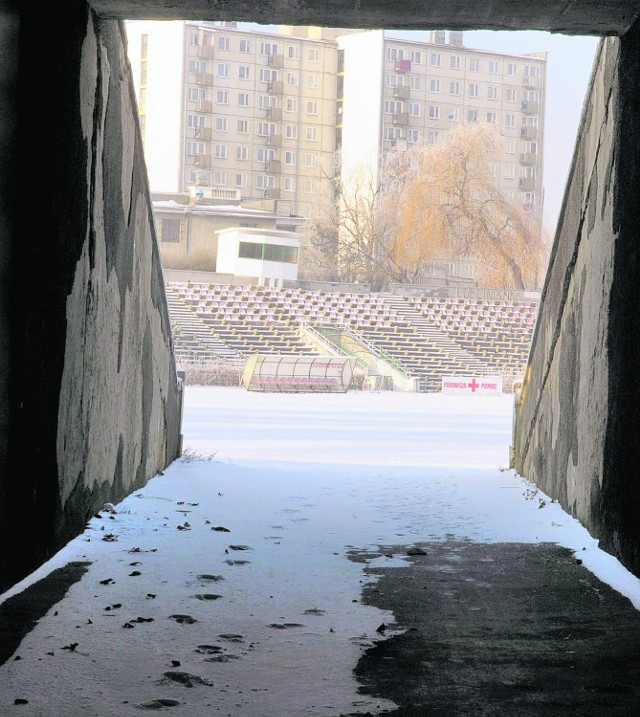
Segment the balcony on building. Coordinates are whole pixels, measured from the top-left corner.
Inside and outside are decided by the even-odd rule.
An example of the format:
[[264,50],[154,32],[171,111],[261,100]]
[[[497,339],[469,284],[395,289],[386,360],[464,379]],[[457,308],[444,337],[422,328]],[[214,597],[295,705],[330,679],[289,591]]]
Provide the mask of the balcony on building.
[[198,45],[196,53],[197,57],[205,59],[210,59],[214,57],[214,47],[210,45]]
[[522,112],[526,114],[539,114],[539,104],[533,101],[523,100],[522,103]]
[[520,164],[526,166],[534,166],[537,162],[537,154],[530,152],[520,153]]
[[274,173],[279,174],[281,171],[281,160],[272,159],[266,162],[265,169],[267,173]]
[[280,199],[280,189],[275,187],[271,188],[267,188],[265,191],[265,197],[269,199]]
[[393,115],[393,119],[392,120],[394,125],[408,125],[409,117],[408,112],[400,112],[402,113],[397,113]]
[[213,83],[213,74],[209,73],[196,73],[196,84],[203,85],[211,86]]
[[276,147],[280,147],[282,144],[282,138],[280,134],[272,134],[264,136],[265,143],[270,146]]
[[203,168],[207,168],[211,167],[211,155],[207,154],[200,155],[186,155],[186,165],[193,166]]
[[525,75],[523,78],[523,85],[527,87],[535,88],[539,87],[539,78],[535,76],[529,76]]
[[209,127],[198,127],[194,128],[191,128],[191,132],[190,136],[193,138],[205,140],[210,140],[212,137],[212,129]]
[[527,140],[536,140],[538,137],[538,128],[536,127],[526,125],[521,128],[521,138]]
[[533,177],[523,177],[519,179],[519,189],[523,191],[532,191],[536,189],[536,179]]
[[283,81],[279,80],[269,82],[267,88],[270,93],[278,94],[282,94],[284,89]]
[[280,54],[272,54],[268,56],[268,65],[278,68],[282,68],[284,65],[284,55]]
[[264,108],[265,114],[265,118],[271,119],[279,122],[282,118],[282,109],[279,107],[268,107]]
[[201,100],[196,103],[196,111],[206,113],[211,113],[213,110],[213,105],[212,101],[205,100]]
[[411,71],[411,60],[397,60],[395,63],[395,71],[398,72],[406,73]]
[[398,86],[394,88],[393,93],[394,97],[400,99],[408,99],[410,95],[410,89],[408,85],[404,85],[402,86]]

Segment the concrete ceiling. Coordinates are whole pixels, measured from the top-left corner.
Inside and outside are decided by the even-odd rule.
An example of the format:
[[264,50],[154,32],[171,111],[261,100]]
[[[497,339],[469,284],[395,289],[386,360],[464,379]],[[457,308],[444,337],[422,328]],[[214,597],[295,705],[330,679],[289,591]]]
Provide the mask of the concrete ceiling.
[[640,0],[88,0],[96,12],[103,17],[131,19],[171,19],[245,21],[273,24],[321,25],[335,27],[429,29],[533,29],[572,34],[623,35],[640,14]]

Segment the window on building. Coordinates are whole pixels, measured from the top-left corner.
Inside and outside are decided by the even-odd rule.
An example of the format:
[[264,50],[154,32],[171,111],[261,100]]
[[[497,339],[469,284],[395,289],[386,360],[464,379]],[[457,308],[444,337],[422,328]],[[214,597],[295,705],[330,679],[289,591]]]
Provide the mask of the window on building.
[[506,95],[506,101],[511,102],[516,102],[517,100],[517,93],[515,89],[513,88],[507,88],[505,89]]
[[429,119],[436,120],[440,119],[440,107],[436,105],[429,105],[428,112]]
[[257,175],[255,178],[255,183],[257,188],[262,190],[267,189],[273,189],[275,186],[275,177],[271,175]]
[[293,86],[298,86],[299,84],[299,74],[296,72],[287,72],[286,77],[286,81],[288,85]]
[[285,177],[283,183],[283,187],[284,191],[290,192],[294,192],[295,190],[295,179],[291,177]]
[[223,105],[227,105],[228,103],[228,91],[224,90],[217,90],[216,95],[216,104]]
[[422,64],[422,51],[412,50],[411,53],[410,57],[412,64]]
[[243,172],[235,173],[235,186],[239,188],[243,188],[247,186],[247,174]]
[[499,64],[497,60],[489,60],[489,74],[498,74],[499,72]]
[[489,85],[487,89],[487,98],[490,100],[496,101],[498,98],[498,87],[493,85]]
[[206,89],[203,88],[189,87],[187,93],[187,97],[189,101],[193,101],[198,102],[206,100]]
[[247,39],[241,39],[239,45],[239,49],[240,53],[247,54],[251,53],[251,40]]
[[309,61],[314,62],[319,62],[320,60],[320,53],[319,48],[309,48],[308,53],[308,57]]
[[200,115],[187,114],[187,127],[192,128],[201,128],[205,126],[205,116]]
[[249,107],[250,100],[249,97],[249,93],[240,92],[239,94],[238,92],[238,106],[241,107]]
[[409,129],[407,133],[407,141],[411,144],[415,144],[419,142],[420,137],[420,133],[418,129]]
[[315,191],[315,185],[314,181],[310,179],[306,179],[304,183],[304,192],[308,194],[313,194]]
[[510,113],[506,113],[505,116],[505,127],[508,128],[514,128],[516,125],[516,119],[514,114]]
[[298,113],[298,99],[294,98],[287,97],[285,101],[285,111],[289,112]]
[[278,55],[278,48],[277,44],[264,41],[260,42],[260,54],[263,56]]
[[307,127],[306,130],[306,139],[307,141],[316,142],[318,138],[318,131],[317,127],[313,126],[311,127]]
[[219,186],[226,186],[226,172],[222,170],[214,170],[213,175],[213,184]]
[[473,109],[469,109],[467,112],[467,122],[470,123],[476,123],[478,120],[478,111]]
[[250,66],[249,66],[242,65],[238,66],[238,79],[243,80],[250,80]]
[[205,73],[207,69],[207,62],[204,60],[200,60],[190,59],[188,64],[189,72],[194,73]]
[[384,110],[386,114],[400,114],[403,110],[403,104],[401,101],[391,100],[385,100],[384,105]]
[[277,97],[268,95],[258,95],[258,106],[262,109],[268,109],[277,107],[278,102]]
[[486,113],[486,119],[487,123],[495,125],[497,124],[497,113],[492,111]]
[[265,163],[270,162],[274,160],[276,155],[275,149],[271,148],[258,148],[256,155],[258,162]]
[[517,67],[516,63],[512,62],[508,62],[507,65],[507,76],[514,77],[516,76],[517,72]]
[[307,77],[307,87],[310,89],[317,89],[319,85],[319,81],[318,76],[317,74],[308,74]]
[[458,122],[460,119],[460,109],[457,107],[453,107],[449,109],[449,113],[448,118],[450,122]]
[[285,165],[295,166],[297,162],[296,151],[286,150],[284,153],[284,161]]
[[450,69],[457,70],[461,69],[461,57],[457,55],[451,55],[450,58]]
[[227,159],[227,144],[214,144],[214,157],[218,159]]
[[421,76],[411,75],[409,79],[410,79],[410,88],[413,90],[420,90],[421,88]]
[[402,134],[400,127],[390,126],[385,126],[384,131],[384,138],[387,140],[393,141],[397,139],[401,138]]
[[287,50],[287,55],[288,59],[293,60],[298,60],[299,58],[299,46],[295,45],[288,45]]
[[403,60],[404,58],[404,50],[400,48],[394,47],[387,47],[386,55],[388,60],[394,61]]
[[229,78],[230,74],[229,73],[229,63],[217,63],[216,68],[216,74],[218,78],[222,78],[224,79]]
[[289,124],[285,124],[285,138],[290,139],[296,140],[298,136],[298,129],[297,125]]
[[540,69],[538,65],[524,65],[524,77],[539,77],[539,71]]
[[306,154],[305,152],[305,166],[311,168],[315,168],[317,165],[317,155],[314,153],[307,152]]
[[249,121],[242,119],[238,119],[236,129],[237,133],[242,134],[249,134]]
[[258,134],[261,136],[270,136],[276,134],[276,124],[267,122],[258,122]]
[[409,115],[412,117],[420,117],[421,115],[420,109],[420,104],[416,102],[411,102],[413,103],[409,103]]
[[314,100],[312,101],[307,101],[306,104],[306,114],[311,115],[318,115],[318,102]]
[[508,139],[506,143],[506,152],[509,154],[515,154],[516,150],[516,141],[513,139]]
[[428,131],[427,136],[427,143],[433,145],[431,144],[436,144],[438,140],[438,132],[436,131]]
[[460,82],[458,81],[453,81],[449,83],[449,94],[453,96],[459,96],[460,94]]
[[247,161],[249,156],[249,150],[248,146],[236,146],[236,159],[242,161]]
[[148,34],[143,34],[140,36],[141,48],[140,55],[142,60],[148,57]]
[[230,40],[228,36],[218,35],[217,46],[218,50],[225,51],[229,51],[230,47]]
[[432,93],[439,93],[440,91],[440,80],[438,79],[431,78],[429,82],[429,91]]
[[198,47],[200,43],[198,33],[191,33],[189,39],[190,46]]
[[261,68],[259,77],[260,81],[265,83],[269,83],[277,81],[278,77],[277,70],[268,68]]
[[166,219],[160,219],[160,233],[162,242],[173,243],[179,243],[181,236],[181,224],[180,220]]
[[190,156],[200,156],[205,154],[205,144],[202,142],[198,142],[186,141],[186,154]]
[[403,76],[391,73],[387,73],[385,77],[385,82],[386,86],[390,88],[394,88],[403,86],[403,82],[404,80]]
[[434,67],[440,67],[441,65],[441,57],[440,53],[432,52],[430,55],[430,65]]
[[479,96],[479,85],[475,83],[470,83],[468,87],[468,94],[470,98],[478,98]]
[[480,62],[479,58],[470,58],[469,61],[469,70],[473,72],[479,72],[480,68]]
[[215,127],[216,131],[223,132],[228,132],[228,121],[226,117],[217,117],[215,120]]

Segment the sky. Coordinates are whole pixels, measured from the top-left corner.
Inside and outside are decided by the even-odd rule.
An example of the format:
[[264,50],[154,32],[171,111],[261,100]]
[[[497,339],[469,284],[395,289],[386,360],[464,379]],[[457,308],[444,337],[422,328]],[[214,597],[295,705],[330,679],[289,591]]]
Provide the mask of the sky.
[[[464,34],[465,47],[520,54],[548,51],[547,80],[547,100],[544,143],[544,226],[553,235],[561,207],[582,108],[598,43],[598,38],[582,36],[574,37],[535,31],[518,32],[496,31],[469,31]],[[427,37],[427,32],[389,31],[387,35],[423,40]]]

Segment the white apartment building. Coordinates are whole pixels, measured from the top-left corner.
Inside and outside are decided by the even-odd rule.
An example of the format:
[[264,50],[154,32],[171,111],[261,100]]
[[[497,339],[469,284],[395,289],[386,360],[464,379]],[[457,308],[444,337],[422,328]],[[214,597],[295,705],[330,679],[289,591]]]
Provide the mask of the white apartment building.
[[233,23],[179,22],[127,22],[129,54],[138,102],[150,187],[155,192],[184,192],[195,186],[207,197],[225,190],[239,190],[244,199],[274,199],[278,213],[309,215],[321,195],[332,196],[336,146],[337,42],[322,40],[318,31],[295,36],[292,29],[274,33],[240,30]]
[[373,171],[378,171],[385,151],[438,142],[453,126],[461,123],[488,122],[497,127],[504,141],[504,152],[491,166],[494,176],[505,195],[522,206],[540,222],[542,214],[543,141],[546,75],[546,54],[512,55],[463,47],[461,32],[432,32],[428,43],[386,37],[383,31],[373,30],[338,37],[340,53],[338,146],[341,150],[343,184],[354,170],[368,162]]

